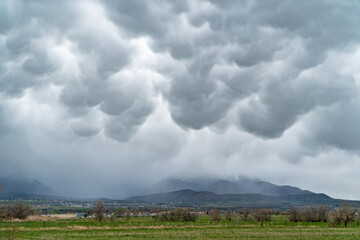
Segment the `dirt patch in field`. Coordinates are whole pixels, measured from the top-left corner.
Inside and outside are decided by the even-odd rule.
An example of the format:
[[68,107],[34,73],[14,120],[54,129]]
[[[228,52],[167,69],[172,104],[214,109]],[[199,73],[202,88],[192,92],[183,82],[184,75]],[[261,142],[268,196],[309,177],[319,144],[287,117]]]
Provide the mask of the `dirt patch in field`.
[[41,221],[48,220],[48,217],[43,215],[33,215],[29,216],[25,219],[10,219],[6,221],[13,222],[17,222],[32,221]]
[[13,220],[16,221],[49,221],[54,220],[67,219],[71,219],[76,217],[75,214],[56,214],[52,215],[32,215],[28,217],[24,220]]
[[43,221],[48,220],[48,217],[44,215],[30,215],[32,216],[28,216],[25,220],[26,221]]
[[51,220],[65,219],[69,219],[76,218],[76,215],[74,214],[55,214],[53,215],[52,215],[48,218]]
[[66,229],[75,230],[85,230],[90,228],[86,226],[69,226],[67,227],[66,228]]
[[13,219],[7,221],[15,222],[32,221],[48,221],[65,219],[69,219],[76,218],[75,214],[56,214],[52,215],[31,215],[29,216],[25,219]]

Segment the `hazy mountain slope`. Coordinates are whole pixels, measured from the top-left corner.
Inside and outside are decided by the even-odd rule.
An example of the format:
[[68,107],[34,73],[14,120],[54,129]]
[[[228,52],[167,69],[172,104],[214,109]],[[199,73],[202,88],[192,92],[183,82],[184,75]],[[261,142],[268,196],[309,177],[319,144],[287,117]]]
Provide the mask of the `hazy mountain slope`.
[[157,202],[195,202],[199,201],[201,202],[210,200],[212,201],[216,201],[220,200],[220,196],[214,193],[208,192],[199,192],[188,189],[177,191],[176,191],[168,193],[164,193],[154,194],[139,196],[131,197],[125,200],[132,201],[136,201]]
[[190,189],[196,191],[207,191],[219,194],[259,194],[270,195],[270,196],[299,194],[303,194],[312,193],[309,191],[300,189],[300,188],[289,186],[281,186],[273,184],[269,182],[263,181],[256,179],[252,179],[243,177],[233,181],[221,179],[205,179],[207,178],[199,179],[186,180],[174,179],[168,179],[158,184],[157,186],[150,190],[150,193],[167,192],[180,190],[185,189]]
[[[183,190],[165,193],[153,194],[140,196],[136,196],[125,199],[128,201],[138,202],[173,203],[195,203],[199,204],[204,203],[230,203],[234,206],[268,207],[287,207],[293,205],[299,206],[318,205],[339,205],[342,200],[333,199],[324,194],[309,193],[307,194],[285,195],[271,196],[259,194],[217,194],[204,191],[200,192],[187,189]],[[360,205],[360,202],[352,202],[358,205]]]
[[236,183],[239,188],[241,189],[239,193],[258,193],[268,195],[285,195],[298,194],[302,194],[311,193],[310,191],[299,189],[301,188],[290,186],[281,186],[273,184],[269,182],[258,180],[241,180]]
[[0,176],[0,186],[2,189],[2,196],[5,196],[10,194],[11,193],[19,193],[40,194],[52,194],[53,190],[49,187],[42,183],[36,180],[29,179],[22,177],[14,178],[13,176],[12,178]]
[[152,193],[157,192],[155,193],[161,192],[165,192],[181,190],[185,189],[200,190],[203,188],[199,183],[184,180],[176,179],[168,179],[166,180],[161,182],[155,185],[151,190]]
[[235,183],[225,180],[220,180],[218,181],[217,181],[204,187],[203,189],[207,191],[213,192],[219,194],[225,194],[230,193],[237,194],[244,193],[248,193],[248,191],[242,191],[242,189]]

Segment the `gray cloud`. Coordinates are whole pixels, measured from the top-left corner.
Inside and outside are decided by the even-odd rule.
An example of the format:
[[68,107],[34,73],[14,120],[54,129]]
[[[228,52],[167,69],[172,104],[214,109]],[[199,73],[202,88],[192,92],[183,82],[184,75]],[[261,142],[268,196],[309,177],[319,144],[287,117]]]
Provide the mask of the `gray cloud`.
[[[4,31],[5,43],[3,47],[6,57],[2,59],[5,66],[0,77],[1,89],[5,94],[21,97],[25,90],[41,84],[58,84],[64,87],[60,94],[60,99],[70,114],[74,118],[85,117],[93,108],[100,106],[103,113],[111,115],[120,115],[119,109],[120,105],[125,109],[134,108],[129,110],[131,117],[135,121],[134,125],[127,120],[118,121],[115,125],[114,119],[110,125],[125,129],[129,128],[131,133],[135,132],[136,126],[144,121],[144,112],[150,114],[150,111],[144,111],[140,114],[136,113],[138,109],[135,102],[138,93],[133,90],[131,94],[124,85],[121,89],[122,93],[116,93],[109,84],[111,76],[122,70],[131,61],[132,47],[127,44],[126,37],[120,35],[117,28],[100,12],[95,12],[103,6],[96,2],[92,2],[87,6],[82,1],[72,4],[65,2],[61,4],[56,3],[52,6],[36,2],[20,2],[6,3],[8,18],[15,19],[12,31]],[[81,126],[81,121],[71,127],[77,135],[84,136],[92,136],[100,130],[86,125]],[[58,56],[64,52],[53,50],[61,47],[71,52],[72,56]],[[64,69],[64,61],[68,61],[72,57],[72,69]],[[74,14],[81,9],[85,9],[87,14]],[[51,14],[61,9],[66,15]],[[141,101],[150,102],[144,95]],[[115,94],[122,99],[114,99]],[[115,134],[105,134],[111,138]],[[109,129],[109,126],[104,126],[104,129]],[[14,17],[21,14],[21,18]],[[97,26],[96,22],[102,24]],[[71,72],[75,69],[77,73]]]
[[93,136],[99,133],[100,129],[94,124],[90,124],[86,122],[81,121],[77,121],[72,124],[72,128],[73,130],[78,136],[87,137]]
[[54,67],[48,59],[47,56],[42,53],[31,57],[25,61],[22,65],[23,70],[32,74],[38,75],[42,75],[52,73],[50,72],[54,71]]
[[152,111],[152,106],[144,102],[136,102],[131,109],[118,116],[114,116],[110,117],[106,122],[105,129],[105,134],[110,137],[119,141],[128,141],[134,133],[138,128],[140,126],[144,123],[147,117]]
[[[6,171],[13,172],[20,166],[24,175],[37,176],[65,194],[91,195],[85,185],[98,170],[105,178],[94,183],[100,190],[95,195],[124,196],[129,189],[121,193],[110,193],[115,186],[126,186],[129,181],[139,185],[143,182],[149,182],[156,174],[155,181],[172,175],[180,176],[202,174],[225,176],[243,173],[281,182],[276,176],[283,175],[288,184],[301,184],[302,175],[317,176],[315,172],[305,172],[308,167],[318,168],[320,177],[327,174],[319,167],[327,159],[346,158],[357,163],[359,154],[358,132],[359,74],[356,63],[360,60],[358,18],[360,4],[354,1],[215,1],[129,1],[96,0],[92,1],[0,1],[0,144],[0,162]],[[82,165],[88,173],[77,177],[79,185],[67,190],[58,183],[66,177],[68,185],[74,172],[65,169],[77,169]],[[340,163],[342,171],[350,177],[354,174],[345,161]],[[328,191],[350,196],[350,191],[329,188]],[[327,171],[334,172],[336,168],[331,163]],[[301,186],[310,189],[309,182]],[[108,182],[118,182],[107,187]]]
[[354,95],[354,83],[352,79],[348,79],[331,72],[326,72],[321,70],[317,73],[315,70],[310,73],[305,73],[287,84],[281,81],[276,82],[272,82],[265,87],[264,91],[260,92],[259,97],[251,101],[247,107],[240,110],[239,117],[241,124],[247,130],[261,136],[270,137],[278,137],[295,122],[297,121],[298,117],[320,106],[327,106],[347,99]]
[[188,9],[187,5],[187,1],[177,1],[160,0],[150,3],[139,0],[133,1],[125,1],[108,0],[104,1],[108,8],[108,16],[119,26],[126,29],[130,34],[139,35],[149,35],[153,37],[161,37],[168,29],[168,24],[177,16]]
[[[170,29],[156,46],[163,45],[179,64],[174,64],[175,68],[182,64],[182,59],[197,56],[185,62],[185,67],[182,73],[170,74],[171,82],[170,90],[165,93],[170,102],[170,110],[175,121],[182,126],[197,129],[214,124],[223,117],[233,102],[248,96],[259,96],[251,104],[239,110],[240,124],[242,128],[263,137],[278,137],[296,122],[299,116],[305,114],[318,106],[334,103],[347,95],[347,91],[339,82],[340,93],[336,93],[336,88],[329,81],[307,80],[298,76],[304,71],[317,66],[325,61],[328,51],[344,47],[351,40],[358,39],[358,32],[352,17],[339,18],[340,12],[347,16],[349,10],[353,13],[352,5],[327,2],[313,4],[308,1],[303,1],[296,9],[291,2],[284,4],[277,2],[270,2],[265,4],[259,1],[241,2],[228,2],[224,4],[213,2],[216,6],[207,6],[207,11],[198,12],[195,7],[186,15],[196,29],[189,27],[186,35],[181,28],[176,32]],[[224,61],[229,64],[234,63],[239,67],[232,76],[222,76],[216,79],[211,72],[215,67],[224,65]],[[348,78],[337,73],[333,76],[317,76],[320,78],[326,77]],[[305,101],[301,100],[305,93],[312,95]],[[277,74],[272,71],[274,67],[282,68]],[[315,12],[319,13],[314,18],[308,17]],[[242,85],[246,81],[252,85]],[[208,39],[203,39],[203,35],[207,35]],[[203,26],[207,31],[199,29]],[[334,24],[336,20],[342,22]],[[323,67],[322,71],[329,71]],[[229,88],[224,90],[224,85]],[[205,28],[208,23],[209,29]]]
[[314,147],[316,148],[331,147],[358,152],[360,148],[359,137],[360,130],[358,126],[359,118],[360,116],[358,108],[359,104],[359,99],[357,98],[347,102],[341,102],[330,108],[325,108],[317,112],[313,118],[308,121],[309,129],[311,129],[311,135],[304,136],[304,141],[315,144],[313,146],[309,146],[309,148]]

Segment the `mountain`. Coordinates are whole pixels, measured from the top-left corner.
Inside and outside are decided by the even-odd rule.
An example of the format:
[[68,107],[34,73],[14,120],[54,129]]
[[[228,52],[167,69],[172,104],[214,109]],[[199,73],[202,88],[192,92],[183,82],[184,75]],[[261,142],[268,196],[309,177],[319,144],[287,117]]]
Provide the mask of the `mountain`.
[[149,194],[151,195],[136,196],[125,199],[128,201],[149,202],[157,202],[161,203],[172,202],[201,202],[214,201],[218,201],[220,200],[219,195],[211,192],[199,192],[188,189],[177,191],[167,193]]
[[300,189],[300,188],[284,185],[286,186],[281,186],[273,184],[269,182],[263,181],[256,179],[252,179],[245,177],[241,177],[236,180],[214,179],[205,179],[207,178],[190,180],[170,179],[165,180],[156,185],[149,193],[176,191],[186,189],[197,191],[206,191],[215,193],[220,194],[262,194],[271,196],[286,195],[301,194],[305,194],[312,193],[309,191]]
[[[293,205],[298,206],[320,205],[335,206],[340,205],[343,200],[334,199],[324,194],[308,193],[303,194],[283,195],[272,196],[260,194],[218,194],[206,191],[195,191],[188,189],[184,190],[139,196],[131,197],[125,200],[132,202],[142,202],[165,203],[185,203],[201,205],[207,205],[210,203],[220,206],[243,207],[247,206],[250,207],[288,207]],[[360,201],[350,201],[349,204],[360,206]]]
[[259,180],[245,179],[241,179],[236,182],[236,184],[239,188],[239,192],[231,192],[234,193],[256,193],[268,195],[285,195],[302,194],[306,194],[311,193],[310,191],[299,189],[301,188],[285,185],[280,186],[269,182]]
[[14,193],[38,194],[48,195],[53,193],[52,189],[46,185],[38,181],[39,180],[30,179],[22,177],[8,177],[0,176],[0,186],[2,189],[2,193],[1,195],[2,197],[10,195]]
[[[232,180],[208,178],[196,179],[168,179],[161,182],[149,191],[152,194],[131,197],[125,200],[135,202],[173,203],[185,203],[189,205],[200,205],[207,206],[211,205],[224,206],[228,206],[271,207],[288,207],[292,205],[300,206],[319,205],[335,206],[340,205],[343,200],[334,199],[324,194],[315,193],[295,187],[286,185],[281,186],[268,182],[257,179],[253,179],[245,177],[239,177]],[[356,206],[360,206],[360,202],[356,201],[348,201],[348,203]]]
[[151,191],[154,192],[165,192],[181,190],[186,189],[199,190],[203,189],[203,186],[199,183],[185,180],[177,179],[167,179],[163,181],[162,181],[155,186]]

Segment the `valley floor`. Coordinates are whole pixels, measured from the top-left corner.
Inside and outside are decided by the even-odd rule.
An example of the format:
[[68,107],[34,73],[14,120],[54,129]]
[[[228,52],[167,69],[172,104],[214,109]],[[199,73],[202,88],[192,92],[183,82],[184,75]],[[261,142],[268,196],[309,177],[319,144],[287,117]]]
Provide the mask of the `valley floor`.
[[280,218],[267,223],[262,226],[258,223],[254,222],[238,222],[235,220],[231,222],[227,222],[211,223],[207,217],[203,216],[194,223],[172,222],[163,222],[155,221],[150,218],[144,217],[133,218],[128,221],[121,219],[120,222],[115,221],[97,222],[91,219],[75,219],[51,221],[46,221],[44,226],[44,221],[30,221],[0,222],[0,239],[121,239],[227,239],[360,239],[360,228],[355,224],[351,224],[348,228],[340,227],[330,227],[325,223],[289,223]]

